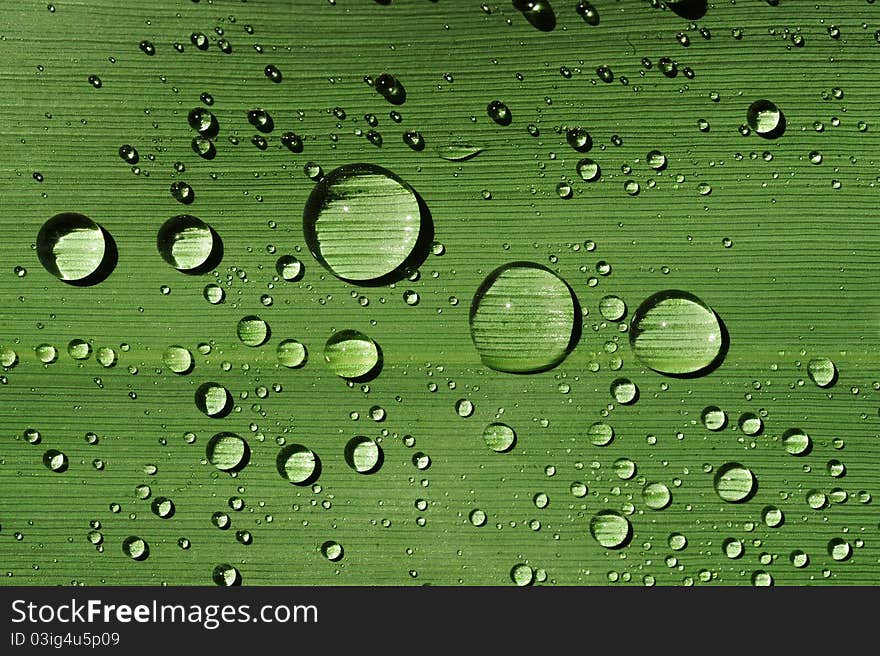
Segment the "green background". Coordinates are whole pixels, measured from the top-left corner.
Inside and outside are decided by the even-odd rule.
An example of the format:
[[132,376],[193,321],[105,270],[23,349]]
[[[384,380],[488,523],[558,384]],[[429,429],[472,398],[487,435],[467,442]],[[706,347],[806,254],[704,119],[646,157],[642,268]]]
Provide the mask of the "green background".
[[[20,356],[0,385],[0,569],[5,584],[209,584],[216,564],[234,564],[246,584],[511,584],[511,567],[527,562],[540,584],[751,584],[755,571],[768,571],[777,585],[878,583],[880,572],[876,503],[878,470],[877,156],[880,7],[868,2],[716,2],[694,23],[647,2],[595,0],[602,21],[591,27],[575,11],[575,0],[556,0],[557,28],[538,32],[507,1],[438,0],[397,0],[385,7],[368,0],[77,2],[6,2],[0,10],[0,308],[0,339]],[[302,237],[302,208],[314,183],[302,173],[309,160],[325,169],[362,161],[389,168],[415,188],[430,208],[443,256],[429,255],[418,280],[380,288],[356,288],[333,277],[310,256]],[[483,368],[469,336],[468,311],[475,289],[496,266],[519,259],[549,266],[571,284],[585,312],[581,343],[558,368],[520,377]],[[622,296],[632,313],[647,296],[664,289],[683,289],[700,297],[724,319],[731,347],[720,369],[696,379],[669,379],[638,365],[619,326],[602,321],[597,304],[606,293]],[[67,286],[44,270],[35,253],[36,232],[49,217],[64,210],[84,213],[109,230],[118,244],[119,262],[109,279],[94,287]],[[156,252],[155,233],[166,219],[181,212],[198,215],[222,235],[225,257],[214,273],[193,277],[173,271]],[[369,334],[384,349],[384,371],[366,387],[347,384],[327,369],[320,352],[331,332],[351,328]],[[314,448],[324,463],[318,489],[293,487],[274,468],[280,438]],[[221,429],[244,435],[253,451],[250,464],[234,479],[204,462],[206,441]],[[216,160],[202,161],[192,152],[186,116],[207,91],[221,127]],[[728,461],[742,462],[757,475],[759,491],[747,504],[726,504],[713,492],[713,471]],[[760,97],[774,100],[787,116],[787,132],[775,141],[739,134],[749,105]],[[589,534],[589,519],[604,508],[629,513],[634,539],[622,550],[604,550]],[[386,462],[376,475],[358,476],[344,462],[344,444],[358,434],[381,438]],[[580,181],[564,128],[588,128],[604,177],[594,184]],[[204,417],[192,402],[196,387],[213,379],[235,395],[236,410],[222,421]],[[70,359],[65,346],[76,337],[120,352],[115,368]],[[267,346],[249,349],[236,339],[236,321],[249,313],[263,316],[273,331]],[[517,431],[518,445],[506,455],[487,450],[481,431],[498,417]],[[393,107],[363,81],[384,71],[399,77],[408,92],[405,105]],[[246,111],[267,108],[277,124],[266,152],[253,147]],[[301,370],[279,368],[274,347],[288,337],[305,342],[311,357]],[[821,390],[806,377],[809,359],[825,356],[835,361],[841,375],[835,387]],[[164,369],[161,353],[175,343],[196,354],[195,371],[180,377]],[[140,483],[175,501],[175,517],[160,520],[134,492]],[[800,459],[785,453],[779,436],[794,425],[811,434],[814,450]],[[300,256],[307,270],[300,283],[272,282],[278,255]],[[642,502],[642,487],[653,480],[667,483],[674,497],[670,508],[653,512]],[[608,385],[621,375],[638,383],[642,398],[632,406],[616,406]],[[443,160],[436,150],[455,142],[480,146],[483,153],[465,163]],[[731,426],[717,434],[702,428],[699,412],[709,404],[725,409]],[[585,429],[598,419],[610,422],[617,436],[609,447],[592,446]],[[805,494],[840,487],[849,500],[813,511]],[[762,413],[766,431],[751,439],[735,428],[742,412]],[[136,563],[120,547],[130,534],[149,542],[150,558]],[[186,208],[167,191],[176,178],[193,185],[197,201]],[[67,453],[71,467],[58,475],[41,464],[45,449]],[[494,98],[509,105],[513,123],[499,127],[485,113]],[[854,548],[847,562],[832,561],[827,542],[840,536]],[[201,296],[205,283],[223,283],[227,302],[213,307]],[[667,78],[656,67],[665,55],[696,74]],[[301,155],[285,150],[278,137],[289,129],[305,137]],[[611,465],[623,456],[637,463],[636,477],[621,481]],[[782,527],[767,528],[760,514],[771,503],[786,513]],[[59,348],[58,362],[44,366],[33,352],[43,342]],[[139,175],[116,154],[126,142],[140,152]],[[377,115],[383,146],[367,142],[365,113]],[[659,174],[644,163],[648,150],[662,150],[670,164]],[[333,564],[319,550],[327,539],[343,544],[345,557]],[[412,128],[425,136],[425,151],[411,151],[400,136]],[[746,545],[741,559],[727,559],[721,543],[732,536]],[[233,528],[222,532],[210,523],[214,511],[229,512]],[[192,31],[208,33],[212,46],[204,53],[189,42]],[[93,520],[101,523],[103,551],[86,540]],[[795,548],[810,555],[810,566],[798,570],[788,560]],[[475,404],[471,418],[458,417],[454,403],[465,397]],[[563,201],[555,191],[560,180],[572,180],[575,197]],[[825,466],[831,458],[846,464],[846,476],[835,480]],[[430,455],[431,468],[420,472],[411,461],[416,450]],[[282,70],[284,82],[273,85],[262,72],[269,63]],[[586,482],[590,494],[579,500],[568,491],[573,480]],[[667,542],[674,532],[687,536],[687,548],[675,553]],[[467,521],[475,507],[489,516],[482,528]],[[21,438],[26,427],[41,431],[39,446]],[[601,64],[615,72],[611,85],[597,80]],[[220,28],[234,50],[226,55],[216,45]],[[408,288],[422,296],[415,308],[402,301]],[[638,197],[623,192],[629,178],[642,184]],[[388,411],[384,423],[369,419],[373,405]],[[137,47],[146,38],[157,47],[151,58]],[[242,528],[254,534],[250,546],[234,539]],[[599,260],[612,264],[610,276],[595,273]],[[532,501],[542,491],[551,501],[541,510]],[[228,507],[233,495],[245,500],[241,512]]]

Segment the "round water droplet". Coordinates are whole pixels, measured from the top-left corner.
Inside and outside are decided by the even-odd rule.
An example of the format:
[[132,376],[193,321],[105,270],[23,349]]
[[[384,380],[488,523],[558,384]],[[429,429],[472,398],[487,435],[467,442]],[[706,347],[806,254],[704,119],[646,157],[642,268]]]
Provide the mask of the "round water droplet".
[[377,343],[363,333],[353,330],[344,330],[334,334],[328,339],[324,348],[324,359],[334,373],[340,377],[353,380],[364,379],[377,373],[382,361],[381,351]]
[[227,432],[222,432],[213,436],[206,445],[206,455],[208,462],[219,470],[231,472],[239,471],[247,465],[250,457],[250,449],[246,441],[235,433]]
[[507,452],[515,446],[516,442],[516,433],[511,427],[503,423],[495,422],[486,426],[483,432],[483,438],[487,446],[492,450],[499,453]]
[[726,538],[722,544],[722,548],[726,557],[733,560],[741,557],[745,550],[743,543],[739,540],[734,538]]
[[219,133],[219,123],[213,113],[208,109],[201,107],[195,107],[188,113],[187,120],[190,127],[204,137],[212,139]]
[[115,245],[111,237],[103,228],[86,216],[74,213],[62,213],[54,216],[43,224],[37,235],[37,254],[41,263],[48,272],[63,281],[82,286],[95,284],[106,278],[115,266],[116,262]]
[[841,538],[834,538],[828,542],[828,552],[833,560],[840,562],[848,560],[852,554],[852,548],[850,544]]
[[110,368],[116,365],[118,356],[115,350],[109,347],[99,347],[96,352],[96,359],[104,368]]
[[8,369],[14,367],[18,361],[18,356],[14,349],[6,345],[0,346],[0,365]]
[[592,140],[591,136],[586,129],[579,127],[568,129],[566,133],[566,140],[573,149],[579,152],[586,152],[590,150],[592,146]]
[[332,562],[337,562],[343,558],[344,552],[342,545],[337,542],[331,540],[324,542],[321,546],[321,552],[323,556]]
[[595,422],[588,428],[588,436],[592,444],[596,446],[605,446],[611,443],[614,438],[614,431],[612,427],[606,423],[602,422]]
[[58,353],[56,348],[50,344],[41,344],[36,346],[34,350],[38,360],[44,364],[49,364],[54,363],[57,359]]
[[45,452],[42,459],[45,467],[56,473],[64,473],[68,468],[69,464],[68,457],[60,451],[54,449],[50,449]]
[[670,290],[657,293],[645,300],[635,312],[631,321],[630,341],[634,354],[643,364],[664,375],[677,376],[705,374],[720,363],[726,352],[726,331],[715,312],[694,295],[681,291]]
[[166,349],[163,355],[163,363],[171,372],[181,375],[189,374],[194,368],[194,362],[192,354],[189,350],[181,346],[173,345]]
[[363,436],[356,436],[349,441],[345,448],[345,459],[347,464],[358,473],[363,474],[373,474],[381,468],[383,460],[383,452],[379,444],[370,438]]
[[602,317],[609,321],[619,321],[625,316],[627,309],[625,302],[617,296],[610,295],[604,297],[600,300],[599,307],[600,313]]
[[195,199],[195,193],[192,187],[187,183],[183,181],[174,181],[170,187],[170,193],[174,199],[183,204],[191,204]]
[[752,471],[735,461],[724,465],[717,470],[714,479],[714,488],[717,494],[725,501],[732,503],[738,503],[748,501],[755,493],[757,489],[757,481]]
[[81,339],[73,339],[68,344],[67,350],[68,354],[72,359],[79,360],[84,360],[90,357],[92,350],[91,344]]
[[195,403],[199,410],[208,416],[214,418],[221,418],[226,416],[231,412],[233,405],[233,399],[231,394],[228,389],[216,382],[207,382],[198,387],[195,393]]
[[306,346],[294,339],[289,339],[279,342],[276,352],[278,363],[283,366],[289,368],[297,368],[302,366],[306,363],[307,357],[307,351]]
[[504,103],[499,100],[492,100],[487,107],[487,113],[491,119],[500,125],[505,126],[510,125],[512,119],[512,115],[508,107]]
[[276,467],[280,475],[291,483],[297,485],[309,485],[317,479],[320,473],[320,460],[316,454],[305,446],[297,444],[290,444],[281,449],[276,460]]
[[838,371],[835,363],[826,357],[811,359],[808,365],[808,374],[811,380],[818,386],[822,388],[832,387],[836,382],[838,377]]
[[301,261],[293,255],[282,255],[276,262],[276,271],[281,278],[288,282],[293,282],[302,278],[304,272],[304,268]]
[[592,159],[588,158],[584,158],[579,160],[576,166],[577,172],[585,182],[593,182],[599,179],[601,172],[599,164]]
[[158,232],[157,239],[157,248],[163,259],[173,267],[182,272],[192,274],[207,272],[216,267],[222,258],[223,247],[219,235],[207,224],[197,217],[186,215],[178,215],[165,222]]
[[728,419],[726,413],[719,407],[710,405],[703,409],[701,413],[701,421],[705,428],[712,431],[718,431],[722,430],[726,427]]
[[364,284],[381,284],[403,278],[423,261],[433,235],[430,217],[412,187],[389,170],[369,164],[352,164],[335,169],[317,182],[305,205],[303,223],[306,242],[313,256],[334,275],[346,281]]
[[532,585],[535,577],[533,569],[527,564],[519,563],[521,564],[514,565],[510,573],[511,580],[518,586],[523,587]]
[[750,106],[747,113],[747,122],[749,127],[760,136],[769,139],[774,139],[780,137],[784,133],[786,121],[783,113],[774,103],[765,99],[754,101]]
[[590,531],[594,539],[602,546],[608,549],[620,549],[626,546],[632,538],[632,526],[629,520],[618,512],[610,510],[603,510],[593,516],[590,522]]
[[167,497],[159,496],[154,499],[151,504],[151,509],[154,514],[163,519],[167,519],[173,516],[175,511],[175,507],[173,501]]
[[125,144],[119,147],[118,153],[120,157],[127,163],[131,165],[137,164],[139,160],[139,155],[137,150],[132,146],[128,144]]
[[549,369],[559,364],[574,347],[580,334],[580,311],[576,298],[567,283],[547,268],[537,264],[525,262],[516,262],[501,266],[487,277],[474,295],[470,311],[470,328],[474,345],[484,365],[499,371],[514,373],[530,373]]
[[784,523],[784,514],[778,507],[770,505],[772,506],[766,506],[762,511],[762,520],[769,528],[777,528]]
[[810,453],[812,446],[812,441],[809,435],[804,431],[799,428],[792,428],[785,431],[782,436],[782,443],[787,453],[796,456],[803,456]]
[[216,305],[224,302],[226,294],[222,287],[211,282],[210,284],[206,285],[203,291],[204,298],[210,303]]
[[646,157],[646,161],[649,167],[657,171],[663,171],[667,166],[667,158],[663,153],[658,150],[651,150]]
[[630,380],[625,378],[618,378],[611,383],[610,390],[612,397],[619,403],[626,405],[633,404],[638,400],[639,392],[637,385]]
[[212,579],[216,585],[224,587],[229,587],[241,585],[242,579],[241,575],[238,569],[229,564],[220,564],[215,567],[212,573]]
[[738,421],[738,426],[743,433],[748,436],[755,436],[760,434],[763,430],[763,422],[759,416],[749,412],[741,415]]
[[469,515],[469,520],[472,525],[478,527],[484,526],[487,520],[487,516],[485,512],[479,509],[473,509]]
[[123,540],[122,547],[123,553],[133,559],[138,561],[145,560],[149,555],[149,546],[145,540],[136,536],[129,536]]
[[669,506],[672,500],[672,496],[668,487],[664,483],[657,482],[650,483],[643,488],[643,498],[649,509],[656,510],[662,510]]
[[271,332],[268,323],[259,317],[254,315],[248,315],[239,320],[237,327],[237,336],[242,343],[250,347],[258,347],[262,345],[269,339]]

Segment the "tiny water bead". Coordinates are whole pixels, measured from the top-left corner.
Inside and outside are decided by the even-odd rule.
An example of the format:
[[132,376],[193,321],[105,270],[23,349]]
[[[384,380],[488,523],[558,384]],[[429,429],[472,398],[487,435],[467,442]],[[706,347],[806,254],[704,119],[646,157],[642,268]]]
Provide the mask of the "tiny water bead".
[[616,511],[604,510],[593,516],[590,522],[590,531],[594,539],[602,546],[608,549],[621,549],[629,543],[632,537],[632,525],[626,517]]
[[200,411],[209,417],[216,418],[221,418],[226,416],[232,411],[233,401],[232,395],[227,388],[215,382],[206,382],[198,387],[195,393],[195,401],[196,405]]
[[197,217],[188,215],[178,215],[167,220],[160,228],[157,235],[157,247],[160,255],[167,263],[179,271],[190,274],[203,273],[211,270],[219,264],[223,248],[219,235],[207,224]]
[[702,375],[719,364],[726,352],[726,333],[718,315],[699,298],[687,292],[675,290],[667,290],[652,295],[639,306],[631,320],[629,338],[633,353],[644,364],[658,373],[671,376]]
[[281,449],[276,459],[276,469],[282,477],[293,484],[302,486],[311,484],[320,474],[320,460],[315,452],[300,444],[290,444]]
[[381,284],[403,278],[424,260],[433,232],[430,216],[411,186],[389,170],[370,164],[349,164],[335,169],[319,180],[308,197],[303,214],[303,228],[307,246],[316,260],[340,279],[358,284]]
[[271,332],[268,323],[259,317],[254,315],[248,315],[239,320],[236,329],[236,333],[240,341],[247,346],[252,347],[258,347],[264,344],[269,339]]
[[298,368],[303,366],[307,360],[307,349],[302,343],[294,339],[287,339],[281,341],[278,345],[276,351],[277,360],[280,365],[289,368]]
[[483,432],[483,438],[485,443],[488,448],[497,453],[504,453],[511,450],[515,446],[517,437],[514,429],[506,424],[498,422],[487,424]]
[[755,493],[757,488],[757,480],[752,471],[739,463],[733,462],[724,465],[717,470],[713,482],[714,488],[719,497],[725,501],[732,503],[739,503],[748,501]]
[[214,435],[208,442],[206,446],[206,456],[209,463],[221,471],[234,472],[243,469],[248,463],[250,456],[250,449],[247,442],[237,434],[230,432],[222,432]]
[[785,130],[785,117],[781,110],[772,102],[765,99],[754,101],[749,107],[747,113],[747,123],[749,127],[753,131],[762,137],[769,139],[774,139],[782,136]]
[[147,542],[143,539],[137,536],[129,536],[122,541],[122,552],[133,560],[141,561],[146,559],[149,555],[149,547]]
[[580,332],[580,317],[579,306],[572,290],[564,280],[545,267],[531,262],[515,262],[503,265],[491,273],[483,282],[474,295],[470,311],[471,336],[476,350],[485,366],[498,371],[512,373],[532,373],[552,368],[561,362],[575,346]]
[[819,388],[827,388],[832,386],[836,383],[838,376],[838,371],[834,362],[829,359],[824,357],[810,359],[807,368],[808,376]]
[[380,469],[383,461],[383,452],[378,443],[369,437],[361,436],[356,436],[347,443],[344,454],[346,463],[355,471],[360,474],[370,474],[374,473]]
[[812,441],[810,437],[806,432],[799,428],[790,428],[783,433],[782,438],[782,443],[785,450],[788,454],[795,456],[803,456],[809,454],[812,447]]
[[342,378],[356,380],[365,378],[375,373],[381,367],[382,359],[381,351],[377,343],[366,335],[358,331],[348,329],[336,333],[326,341],[323,354],[325,362],[336,375]]
[[101,281],[110,273],[115,265],[115,247],[109,234],[100,226],[91,219],[81,214],[66,212],[54,216],[44,223],[38,232],[36,244],[38,258],[45,269],[51,274],[62,281],[76,285],[90,285]]
[[701,414],[701,422],[706,429],[717,432],[724,429],[727,425],[728,419],[726,413],[721,408],[711,405],[704,408]]

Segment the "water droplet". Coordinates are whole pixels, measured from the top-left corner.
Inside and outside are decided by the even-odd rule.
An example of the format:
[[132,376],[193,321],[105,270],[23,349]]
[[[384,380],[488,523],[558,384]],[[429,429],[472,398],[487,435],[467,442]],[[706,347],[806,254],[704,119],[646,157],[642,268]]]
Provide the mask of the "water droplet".
[[381,349],[373,340],[363,333],[353,330],[344,330],[335,334],[328,339],[324,348],[324,358],[329,367],[336,375],[347,379],[356,380],[368,378],[377,373],[382,363]]
[[259,317],[254,315],[248,315],[239,320],[236,331],[240,341],[247,346],[252,347],[258,347],[264,344],[272,334],[268,323]]
[[69,464],[68,457],[62,452],[54,449],[50,449],[45,452],[42,459],[44,466],[53,472],[58,473],[64,473],[68,468]]
[[215,138],[219,132],[219,123],[215,115],[208,109],[201,107],[196,107],[189,112],[187,118],[189,126],[200,135],[209,139]]
[[118,356],[115,350],[109,347],[99,347],[96,352],[96,359],[104,368],[110,368],[116,365]]
[[614,438],[614,431],[612,427],[606,423],[602,422],[594,422],[588,429],[587,433],[591,443],[596,446],[606,446],[611,443]]
[[157,236],[157,247],[160,254],[165,261],[179,271],[189,274],[205,273],[216,267],[222,258],[223,248],[219,235],[207,224],[197,217],[186,215],[178,215],[165,222],[159,230]]
[[810,379],[818,386],[822,388],[832,387],[836,382],[838,377],[838,371],[836,365],[828,358],[822,357],[810,360],[807,368]]
[[724,465],[717,470],[714,479],[714,489],[722,500],[732,503],[739,503],[747,501],[754,495],[757,489],[757,481],[751,470],[736,462],[732,462]]
[[344,454],[346,463],[356,472],[362,474],[370,474],[374,473],[380,469],[384,458],[382,448],[373,440],[364,436],[356,436],[347,443]]
[[185,375],[191,372],[194,367],[194,362],[192,354],[189,350],[181,346],[173,345],[165,350],[163,354],[163,363],[171,372],[181,375]]
[[632,526],[629,520],[618,512],[610,510],[603,510],[593,516],[590,522],[590,531],[594,539],[602,546],[608,549],[620,549],[626,546],[632,538]]
[[579,152],[586,152],[590,150],[593,142],[591,136],[587,130],[581,127],[576,127],[566,130],[566,139],[569,145],[575,150]]
[[174,181],[170,187],[170,193],[175,200],[183,204],[191,204],[195,199],[195,193],[192,187],[187,183],[183,181]]
[[669,506],[672,500],[672,496],[668,487],[664,483],[657,482],[650,483],[643,488],[643,498],[647,507],[653,510],[662,510]]
[[276,262],[276,271],[281,278],[288,282],[292,282],[300,280],[304,273],[304,268],[301,261],[293,255],[282,255]]
[[469,520],[472,525],[478,527],[485,526],[487,519],[487,517],[485,512],[479,509],[473,509],[469,515]]
[[289,368],[296,368],[301,367],[306,363],[307,357],[307,351],[306,346],[294,339],[287,339],[279,342],[276,352],[278,363],[283,366]]
[[216,418],[221,418],[226,416],[231,412],[233,404],[232,396],[228,389],[218,383],[212,382],[206,382],[197,388],[195,395],[195,403],[199,410],[209,417]]
[[216,585],[224,587],[229,587],[241,585],[242,577],[238,569],[229,564],[220,564],[215,567],[212,573],[212,579]]
[[748,436],[755,436],[760,434],[763,430],[763,422],[760,417],[750,412],[748,413],[743,413],[738,420],[738,426],[743,433]]
[[276,467],[281,476],[293,484],[303,486],[311,484],[320,474],[320,460],[316,454],[305,446],[297,444],[290,444],[281,449],[276,460]]
[[751,130],[763,137],[769,139],[775,139],[779,137],[785,132],[786,122],[783,112],[772,102],[765,99],[754,101],[750,106],[747,113],[747,123]]
[[834,538],[828,542],[828,552],[832,559],[838,562],[842,562],[848,560],[852,554],[852,548],[850,544],[841,538]]
[[445,160],[455,162],[463,162],[474,158],[484,151],[482,147],[466,143],[451,143],[438,148],[437,151],[439,157]]
[[305,206],[303,224],[306,242],[313,256],[334,275],[349,282],[365,284],[381,284],[403,278],[423,261],[427,254],[427,248],[433,238],[433,226],[428,212],[413,189],[391,171],[369,164],[353,164],[334,169],[316,184]]
[[206,285],[203,291],[203,297],[210,303],[216,305],[224,302],[226,294],[222,287],[211,282],[210,284]]
[[510,573],[510,578],[517,586],[522,587],[529,586],[533,584],[535,578],[533,569],[527,564],[519,563],[521,564],[514,565]]
[[271,133],[274,129],[274,121],[271,115],[265,110],[260,108],[248,110],[247,115],[248,122],[259,131],[263,133]]
[[787,453],[796,456],[808,455],[812,447],[812,441],[809,435],[804,431],[799,428],[790,428],[783,433],[782,438],[783,446]]
[[58,354],[57,350],[53,345],[44,343],[35,347],[35,353],[38,360],[44,364],[49,364],[53,363],[57,360]]
[[417,131],[405,131],[402,136],[404,143],[412,149],[419,152],[425,148],[425,141],[421,133]]
[[560,363],[575,346],[580,334],[580,312],[576,298],[567,283],[550,270],[538,264],[523,262],[516,262],[501,266],[487,277],[474,295],[470,312],[471,335],[476,349],[484,365],[498,371],[517,373],[530,373],[549,369]]
[[492,120],[498,124],[504,126],[510,125],[512,121],[512,115],[507,105],[499,100],[492,100],[487,106],[487,113]]
[[661,374],[673,376],[706,374],[722,361],[727,349],[727,334],[719,317],[702,301],[690,293],[674,290],[669,290],[656,293],[644,301],[635,312],[631,322],[630,341],[634,354],[642,363]]
[[239,471],[247,465],[250,457],[250,449],[246,441],[235,433],[227,432],[222,432],[214,435],[208,442],[206,446],[206,456],[209,463],[221,471],[232,472]]
[[626,405],[633,404],[638,400],[639,392],[637,385],[630,380],[625,378],[618,378],[611,383],[610,390],[612,397],[619,403]]
[[145,540],[136,536],[129,536],[123,540],[122,546],[122,550],[124,554],[135,560],[141,561],[146,559],[149,555],[149,546]]
[[173,516],[175,512],[175,507],[172,500],[163,496],[159,496],[154,499],[151,504],[151,509],[154,514],[163,519],[167,519]]
[[627,309],[625,302],[617,296],[610,295],[604,297],[600,300],[599,307],[600,313],[607,321],[619,321],[625,316]]
[[740,558],[743,554],[745,550],[743,543],[739,540],[734,538],[726,538],[722,544],[722,548],[726,557],[733,560]]
[[575,8],[577,12],[583,19],[587,23],[594,26],[598,25],[600,21],[599,14],[596,8],[589,2],[585,0],[580,0]]
[[703,409],[701,416],[701,421],[705,428],[712,431],[720,431],[726,427],[728,419],[726,413],[719,407],[710,405]]
[[324,542],[321,546],[321,554],[331,562],[336,562],[342,559],[344,555],[344,551],[342,545],[337,542],[331,540]]
[[549,1],[545,0],[513,0],[513,6],[520,11],[529,23],[538,30],[546,32],[552,31],[556,26],[556,15]]
[[375,81],[375,89],[389,102],[395,105],[403,105],[406,99],[406,92],[404,87],[400,81],[395,77],[387,73],[383,73],[378,76]]
[[116,263],[116,250],[114,240],[103,228],[86,216],[74,213],[62,213],[54,216],[43,224],[37,235],[37,253],[41,263],[48,272],[63,281],[79,286],[93,285],[105,279],[112,271]]
[[264,69],[264,73],[269,80],[275,83],[281,83],[283,80],[283,76],[281,71],[275,65],[269,64]]
[[499,453],[507,452],[515,446],[516,442],[516,433],[511,427],[503,423],[495,422],[486,426],[483,432],[483,438],[487,446],[492,450]]
[[128,144],[124,144],[118,149],[119,156],[127,163],[131,165],[137,164],[139,160],[139,155],[137,150],[132,146]]
[[646,161],[649,167],[657,171],[663,171],[667,166],[668,161],[666,156],[659,150],[651,150],[646,157]]
[[585,182],[593,182],[599,179],[601,175],[601,170],[599,164],[592,159],[588,158],[584,158],[579,160],[576,166],[577,172]]

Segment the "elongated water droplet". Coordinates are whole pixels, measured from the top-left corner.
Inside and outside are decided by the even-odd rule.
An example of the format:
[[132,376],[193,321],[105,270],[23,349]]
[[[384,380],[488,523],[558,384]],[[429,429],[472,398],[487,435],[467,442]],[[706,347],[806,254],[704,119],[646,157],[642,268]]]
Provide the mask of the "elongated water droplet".
[[548,369],[560,363],[575,345],[580,331],[580,314],[576,298],[566,282],[547,268],[535,263],[516,262],[501,266],[487,277],[474,295],[470,313],[471,335],[476,349],[484,365],[499,371],[515,373],[530,373]]
[[450,143],[438,148],[437,153],[439,157],[445,160],[455,162],[463,162],[474,158],[483,152],[483,148],[472,144],[464,143]]

